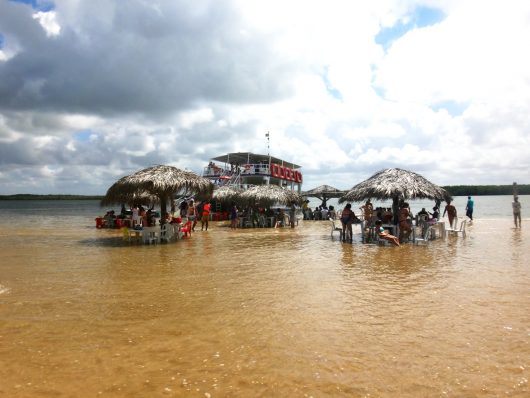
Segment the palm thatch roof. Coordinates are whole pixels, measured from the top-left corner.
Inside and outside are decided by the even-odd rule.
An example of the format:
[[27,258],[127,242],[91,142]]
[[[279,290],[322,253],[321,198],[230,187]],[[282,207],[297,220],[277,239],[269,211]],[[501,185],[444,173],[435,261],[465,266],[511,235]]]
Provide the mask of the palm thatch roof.
[[106,206],[114,204],[126,204],[131,206],[137,204],[153,206],[156,204],[160,204],[160,199],[158,196],[151,194],[147,192],[135,192],[128,194],[120,192],[120,187],[115,183],[107,190],[107,194],[102,198],[100,202],[100,206]]
[[248,203],[256,204],[262,207],[270,207],[276,204],[289,204],[293,202],[300,204],[302,201],[302,197],[296,192],[274,185],[258,185],[247,189],[240,194],[239,198]]
[[136,197],[149,196],[156,196],[160,201],[162,213],[166,210],[167,201],[178,194],[182,196],[189,196],[197,194],[206,194],[210,195],[213,189],[213,185],[210,180],[199,176],[192,172],[182,170],[172,166],[162,165],[155,165],[121,178],[114,184],[109,189],[101,202],[102,205],[114,203],[128,203]]
[[443,200],[451,197],[447,191],[440,187],[432,183],[417,173],[397,168],[390,168],[378,172],[366,180],[356,185],[339,199],[339,203],[348,202],[348,201],[355,202],[362,201],[366,199],[377,199],[381,200],[392,199],[424,199]]
[[225,185],[214,189],[212,196],[212,199],[224,203],[228,203],[234,201],[238,202],[241,194],[243,191],[242,189],[234,185]]
[[325,198],[327,199],[332,198],[339,198],[347,192],[339,189],[329,185],[322,185],[302,193],[302,196],[307,197],[315,197],[322,200]]

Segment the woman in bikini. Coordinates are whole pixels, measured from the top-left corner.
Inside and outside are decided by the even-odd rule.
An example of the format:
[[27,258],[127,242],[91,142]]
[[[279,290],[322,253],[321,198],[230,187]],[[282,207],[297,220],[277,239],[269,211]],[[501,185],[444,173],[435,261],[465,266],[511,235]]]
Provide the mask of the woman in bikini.
[[381,239],[384,239],[390,242],[396,246],[400,246],[400,243],[397,237],[390,234],[389,233],[388,231],[383,228],[381,220],[377,220],[375,224],[378,235]]

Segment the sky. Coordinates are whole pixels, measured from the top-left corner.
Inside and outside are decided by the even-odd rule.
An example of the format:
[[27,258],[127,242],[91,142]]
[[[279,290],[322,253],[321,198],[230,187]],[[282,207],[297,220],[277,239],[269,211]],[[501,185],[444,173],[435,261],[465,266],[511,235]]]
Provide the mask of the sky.
[[118,178],[154,164],[168,164],[200,174],[211,158],[235,151],[272,155],[302,166],[304,191],[325,184],[346,190],[384,168],[397,167],[417,172],[438,185],[530,184],[530,1],[520,0],[396,0],[362,1],[340,0],[193,0],[0,0],[0,194],[32,193],[102,195]]

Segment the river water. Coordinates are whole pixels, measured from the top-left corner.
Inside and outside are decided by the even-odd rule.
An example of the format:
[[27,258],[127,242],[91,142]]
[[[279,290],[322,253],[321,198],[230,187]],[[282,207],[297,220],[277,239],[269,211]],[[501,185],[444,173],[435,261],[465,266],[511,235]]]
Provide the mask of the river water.
[[[174,243],[146,246],[124,243],[118,230],[96,230],[94,217],[102,212],[94,201],[72,201],[0,202],[0,251],[0,397],[162,397],[526,397],[530,396],[530,275],[528,218],[530,198],[523,196],[523,229],[513,229],[509,196],[475,197],[476,219],[465,237],[447,237],[422,246],[383,247],[331,240],[329,222],[303,220],[297,228],[229,230],[225,222],[211,223],[210,229]],[[413,212],[433,204],[411,201]],[[462,214],[466,198],[457,198],[457,207]]]

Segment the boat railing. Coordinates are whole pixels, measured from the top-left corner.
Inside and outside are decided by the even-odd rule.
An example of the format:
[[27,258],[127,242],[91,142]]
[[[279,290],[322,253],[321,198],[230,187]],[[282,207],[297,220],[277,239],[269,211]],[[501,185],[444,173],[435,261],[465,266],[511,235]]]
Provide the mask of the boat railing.
[[229,168],[215,165],[210,165],[204,168],[203,173],[204,177],[217,177],[240,175],[244,176],[255,175],[270,175],[270,169],[268,163],[257,163],[255,164],[244,164],[239,166],[233,166]]
[[268,163],[257,163],[255,164],[245,164],[241,166],[241,175],[269,175],[270,171]]

